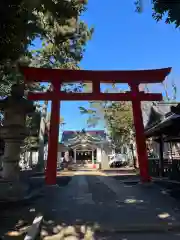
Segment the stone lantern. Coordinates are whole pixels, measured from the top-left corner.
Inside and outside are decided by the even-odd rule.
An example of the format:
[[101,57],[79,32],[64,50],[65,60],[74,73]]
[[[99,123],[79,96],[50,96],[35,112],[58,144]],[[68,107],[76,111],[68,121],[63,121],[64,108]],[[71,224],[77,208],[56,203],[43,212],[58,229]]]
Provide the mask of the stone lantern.
[[20,153],[21,149],[20,148],[24,140],[28,134],[26,127],[26,115],[34,112],[35,108],[32,102],[24,98],[24,87],[21,85],[13,85],[11,89],[11,96],[9,96],[5,99],[0,101],[0,109],[4,111],[4,123],[2,127],[0,132],[0,136],[5,142],[5,146],[3,160],[2,158],[3,163],[2,178],[5,180],[12,182],[17,182],[19,179],[19,167]]

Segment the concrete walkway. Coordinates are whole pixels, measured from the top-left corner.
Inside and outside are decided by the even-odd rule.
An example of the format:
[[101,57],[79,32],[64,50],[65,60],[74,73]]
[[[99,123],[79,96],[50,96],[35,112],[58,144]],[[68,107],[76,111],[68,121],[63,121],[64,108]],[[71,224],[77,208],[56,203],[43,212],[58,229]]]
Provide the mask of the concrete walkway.
[[[107,176],[81,175],[81,173],[77,173],[66,187],[53,187],[47,188],[46,193],[43,199],[39,199],[32,203],[29,209],[32,209],[36,213],[42,212],[45,220],[43,225],[43,229],[41,233],[45,240],[52,240],[69,239],[64,237],[66,235],[75,237],[71,239],[108,239],[118,240],[125,239],[129,240],[134,239],[150,239],[157,238],[157,232],[159,239],[180,239],[179,231],[180,233],[180,204],[170,197],[156,185],[147,186],[131,183],[124,183]],[[164,231],[169,229],[173,232],[167,233]],[[96,237],[94,238],[94,232],[97,232]]]
[[[124,184],[110,177],[100,176],[95,176],[79,175],[79,172],[72,180],[66,188],[60,190],[56,189],[55,192],[57,193],[55,203],[53,203],[53,208],[46,209],[45,219],[49,220],[53,220],[56,224],[76,226],[78,224],[85,226],[90,226],[92,232],[98,229],[100,235],[109,235],[115,239],[118,232],[117,240],[123,234],[136,233],[136,238],[138,233],[150,234],[159,232],[163,232],[168,229],[176,231],[176,232],[180,230],[180,214],[179,207],[176,201],[168,196],[155,185],[149,186],[149,187],[138,184],[135,185],[130,183]],[[177,235],[169,235],[164,239],[170,239],[177,238]],[[46,240],[55,239],[51,237],[47,237]]]
[[[76,219],[80,219],[84,221],[89,221],[98,223],[103,229],[115,229],[132,228],[132,226],[150,226],[161,225],[161,223],[172,225],[172,224],[180,226],[180,213],[176,201],[169,197],[156,186],[154,185],[147,187],[138,184],[134,185],[130,183],[124,184],[109,177],[99,176],[79,176],[74,176],[68,187],[63,189],[60,201],[60,206],[56,204],[56,209],[59,214],[55,214],[59,219],[59,215],[64,216],[64,211],[68,209],[68,216],[67,220],[71,221],[75,221]],[[87,211],[82,211],[85,207]]]

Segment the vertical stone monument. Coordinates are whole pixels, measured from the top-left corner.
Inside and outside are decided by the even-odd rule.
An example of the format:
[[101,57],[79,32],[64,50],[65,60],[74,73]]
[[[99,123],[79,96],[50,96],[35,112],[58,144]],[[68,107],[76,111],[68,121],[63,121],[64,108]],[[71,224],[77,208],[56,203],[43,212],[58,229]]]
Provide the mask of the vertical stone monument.
[[[0,137],[4,139],[5,143],[4,155],[2,159],[3,164],[2,177],[5,182],[1,181],[0,187],[1,189],[0,194],[0,198],[5,197],[16,198],[22,197],[24,189],[24,185],[20,183],[19,178],[19,165],[21,146],[24,140],[28,134],[26,127],[26,115],[34,112],[35,110],[32,102],[24,98],[24,87],[21,85],[13,85],[11,89],[11,96],[9,96],[3,100],[0,101],[0,109],[4,111],[4,123],[1,129]],[[5,185],[3,189],[3,184]]]

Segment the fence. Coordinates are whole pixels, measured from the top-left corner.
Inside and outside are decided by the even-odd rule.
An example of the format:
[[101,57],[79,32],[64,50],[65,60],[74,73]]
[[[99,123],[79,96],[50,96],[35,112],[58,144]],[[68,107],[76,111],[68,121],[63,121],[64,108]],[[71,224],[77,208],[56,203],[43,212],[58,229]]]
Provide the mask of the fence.
[[149,159],[149,171],[151,176],[154,177],[161,177],[161,176],[163,172],[163,177],[168,178],[171,180],[173,180],[180,181],[180,159],[164,159],[163,164],[163,169],[161,169],[160,159]]

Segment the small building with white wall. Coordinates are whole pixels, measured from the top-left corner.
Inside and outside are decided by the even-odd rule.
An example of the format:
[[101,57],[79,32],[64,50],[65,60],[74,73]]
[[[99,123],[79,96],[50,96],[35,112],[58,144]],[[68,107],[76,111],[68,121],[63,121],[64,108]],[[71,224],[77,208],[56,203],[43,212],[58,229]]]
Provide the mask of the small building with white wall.
[[62,157],[70,156],[69,157],[70,160],[71,158],[73,162],[77,164],[90,164],[88,165],[100,164],[104,168],[108,167],[108,155],[112,154],[114,152],[113,147],[113,146],[110,141],[109,143],[106,133],[102,130],[92,131],[87,131],[84,130],[80,131],[63,131],[62,136],[61,143],[59,143],[58,154],[58,160]]

